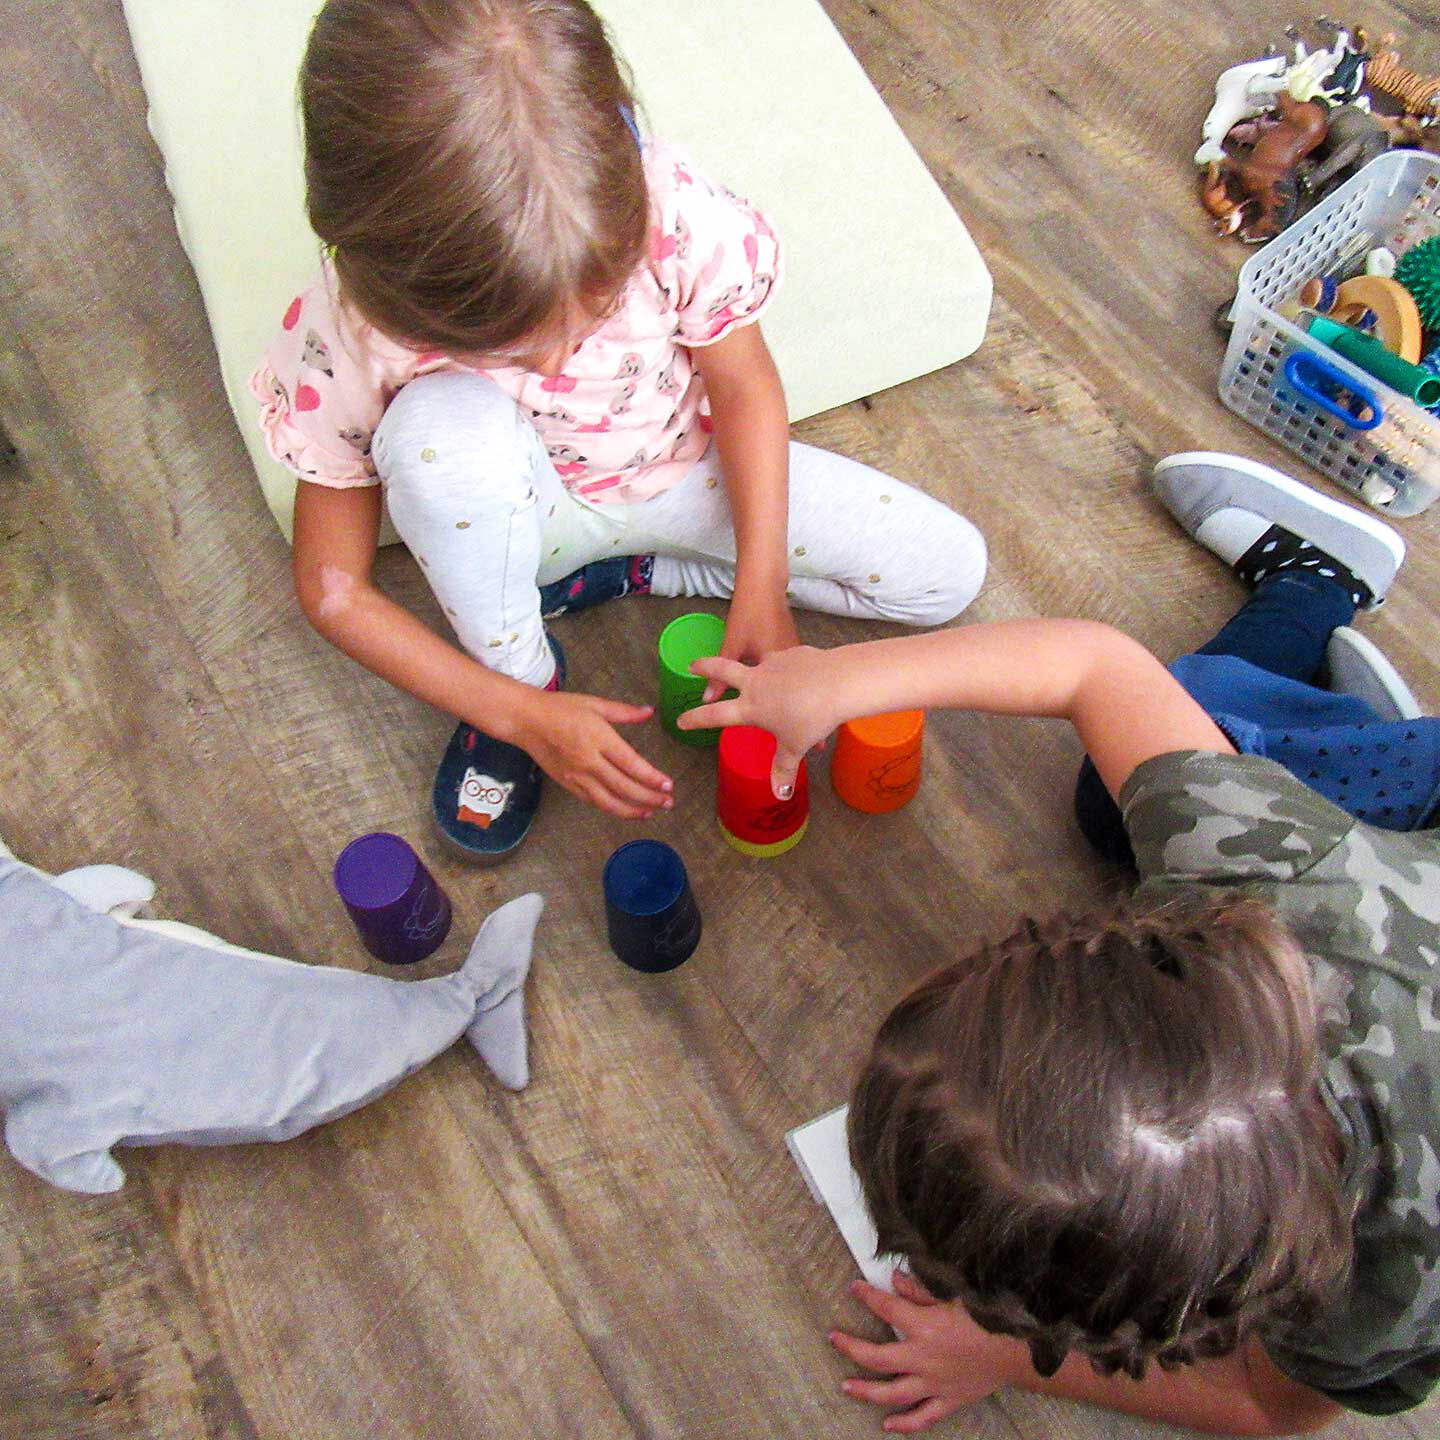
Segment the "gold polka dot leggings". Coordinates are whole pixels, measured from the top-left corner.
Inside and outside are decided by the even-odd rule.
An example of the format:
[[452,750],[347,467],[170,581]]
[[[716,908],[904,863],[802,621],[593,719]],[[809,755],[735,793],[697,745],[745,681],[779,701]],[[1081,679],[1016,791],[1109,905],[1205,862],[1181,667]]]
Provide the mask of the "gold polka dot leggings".
[[[439,374],[413,380],[392,401],[374,437],[373,452],[394,526],[416,558],[464,649],[490,667],[532,684],[548,683],[554,662],[544,637],[538,588],[597,559],[654,553],[653,594],[729,598],[733,591],[735,554],[730,513],[714,446],[678,484],[660,495],[636,504],[594,504],[566,491],[535,429],[507,395],[481,375]],[[979,590],[987,566],[984,540],[970,521],[920,491],[846,457],[794,442],[790,443],[789,551],[791,603],[825,613],[919,625],[944,624],[966,607]]]

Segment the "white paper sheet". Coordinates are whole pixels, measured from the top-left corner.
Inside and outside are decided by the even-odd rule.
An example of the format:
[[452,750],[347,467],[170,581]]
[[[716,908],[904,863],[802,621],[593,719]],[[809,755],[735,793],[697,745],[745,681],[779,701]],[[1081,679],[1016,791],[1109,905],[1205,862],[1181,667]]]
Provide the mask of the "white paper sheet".
[[899,1262],[894,1256],[876,1257],[877,1234],[865,1205],[860,1185],[849,1158],[846,1128],[849,1106],[842,1106],[788,1132],[785,1141],[815,1200],[827,1207],[866,1281],[880,1288],[892,1291],[891,1274]]

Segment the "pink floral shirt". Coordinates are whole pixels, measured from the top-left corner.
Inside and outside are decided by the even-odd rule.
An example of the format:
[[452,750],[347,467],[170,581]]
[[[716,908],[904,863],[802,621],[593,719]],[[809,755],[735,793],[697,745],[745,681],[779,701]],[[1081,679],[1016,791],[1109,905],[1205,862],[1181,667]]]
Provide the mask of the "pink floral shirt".
[[557,378],[509,367],[483,371],[437,352],[418,353],[387,338],[337,298],[338,285],[328,262],[312,285],[293,300],[251,381],[269,451],[303,480],[339,488],[378,484],[370,452],[371,437],[392,396],[417,375],[453,371],[487,374],[530,415],[567,487],[598,503],[642,501],[673,486],[708,448],[711,425],[704,387],[689,351],[712,344],[763,313],[781,276],[778,239],[763,215],[742,198],[702,177],[678,150],[658,142],[646,142],[643,156],[652,216],[649,257],[623,290],[617,309],[583,341]]

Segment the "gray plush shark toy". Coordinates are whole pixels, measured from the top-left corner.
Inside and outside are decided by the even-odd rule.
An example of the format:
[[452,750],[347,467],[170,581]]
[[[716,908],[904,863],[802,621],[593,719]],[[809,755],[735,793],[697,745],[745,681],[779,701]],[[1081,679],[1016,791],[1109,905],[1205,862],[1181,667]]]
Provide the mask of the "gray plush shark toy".
[[335,967],[305,965],[233,946],[189,925],[135,917],[154,894],[154,884],[134,871],[102,864],[51,877],[18,861],[0,840],[0,1100],[7,1146],[21,1164],[55,1186],[86,1193],[112,1192],[125,1183],[110,1147],[170,1143],[204,1145],[287,1139],[367,1104],[465,1035],[504,1085],[517,1090],[529,1082],[523,990],[543,899],[530,893],[491,913],[460,970],[442,978],[403,983]]

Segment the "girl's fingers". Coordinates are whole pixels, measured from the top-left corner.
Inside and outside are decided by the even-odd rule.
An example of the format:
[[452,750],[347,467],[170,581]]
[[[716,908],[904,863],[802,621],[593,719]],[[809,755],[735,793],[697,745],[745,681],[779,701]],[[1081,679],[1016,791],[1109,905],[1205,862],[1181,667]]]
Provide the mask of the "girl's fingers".
[[673,791],[673,781],[628,744],[618,734],[613,737],[613,742],[602,750],[603,757],[632,780],[643,786],[655,795],[654,804],[661,804]]
[[612,795],[600,781],[588,780],[569,786],[576,794],[604,812],[625,819],[646,819],[652,812],[651,807],[638,806]]
[[741,707],[742,703],[738,698],[705,705],[680,713],[676,721],[677,727],[686,730],[713,728],[744,723]]
[[897,1342],[889,1342],[882,1344],[866,1341],[839,1330],[831,1331],[828,1338],[835,1349],[854,1364],[882,1375],[897,1375],[903,1367],[897,1353],[903,1347]]
[[910,1434],[919,1433],[949,1416],[961,1407],[958,1403],[937,1397],[931,1397],[913,1409],[902,1414],[889,1417],[883,1422],[883,1428],[889,1433]]
[[913,1303],[924,1306],[933,1306],[941,1303],[909,1271],[897,1268],[892,1272],[891,1283],[896,1294]]
[[842,1382],[842,1390],[847,1396],[878,1406],[894,1409],[913,1406],[929,1396],[930,1386],[918,1376],[906,1375],[890,1380],[870,1380],[851,1377]]
[[638,705],[595,696],[595,710],[602,718],[611,723],[639,723],[649,719],[653,715],[655,707],[651,705]]
[[913,1328],[912,1303],[862,1281],[857,1281],[851,1287],[851,1293],[874,1315],[899,1333]]
[[697,658],[691,665],[692,673],[720,683],[722,694],[724,688],[739,688],[751,668],[738,661],[720,656]]
[[670,797],[662,792],[631,777],[613,757],[607,755],[601,768],[597,774],[597,781],[611,797],[627,804],[640,806],[648,811],[669,807],[671,803]]
[[772,765],[771,786],[773,794],[780,800],[788,800],[793,795],[798,769],[804,755],[778,749]]

